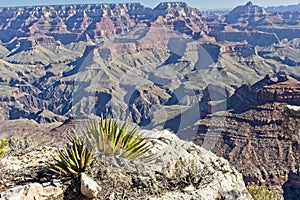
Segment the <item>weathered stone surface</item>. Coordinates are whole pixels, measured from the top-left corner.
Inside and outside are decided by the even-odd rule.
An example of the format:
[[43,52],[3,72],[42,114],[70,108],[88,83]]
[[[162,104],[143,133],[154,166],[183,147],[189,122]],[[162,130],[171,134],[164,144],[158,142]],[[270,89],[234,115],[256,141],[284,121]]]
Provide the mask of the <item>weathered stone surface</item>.
[[237,7],[230,12],[226,17],[225,23],[234,23],[238,24],[240,23],[245,26],[249,26],[254,25],[254,24],[257,19],[265,17],[267,14],[267,13],[264,8],[254,5],[251,1],[246,4],[247,5],[242,5]]
[[[126,189],[125,194],[131,191],[136,195],[142,195],[143,197],[161,199],[196,199],[210,199],[216,196],[231,199],[252,199],[247,191],[243,182],[242,175],[225,160],[198,146],[192,143],[181,140],[174,134],[169,131],[151,131],[143,130],[142,132],[150,141],[152,145],[150,154],[156,155],[152,161],[146,163],[125,161],[131,166],[130,170],[126,169],[122,166],[114,165],[114,160],[107,160],[113,163],[107,163],[108,168],[106,173],[117,173],[108,175],[95,173],[99,169],[90,169],[89,173],[89,177],[83,172],[80,177],[80,182],[75,181],[72,185],[78,193],[74,192],[74,194],[79,196],[82,194],[89,198],[97,198],[102,195],[100,192],[112,194],[119,198],[120,196],[119,192]],[[42,147],[23,154],[19,160],[17,155],[11,155],[0,160],[1,169],[0,176],[3,177],[0,183],[7,186],[1,188],[1,198],[30,199],[34,197],[41,199],[48,197],[59,199],[63,199],[62,190],[67,197],[73,190],[65,188],[70,186],[57,180],[53,175],[45,173],[45,168],[50,160],[52,155],[55,155],[54,148],[46,147]],[[198,185],[189,184],[175,191],[165,187],[168,177],[165,170],[166,166],[174,166],[179,160],[183,166],[190,165],[201,171],[196,172],[200,181]],[[110,191],[101,191],[102,183],[105,189],[109,180],[111,181],[126,181],[126,188],[121,185],[121,190],[115,191],[112,187]],[[150,191],[157,191],[162,197],[158,198],[155,192],[151,195],[146,192],[140,194],[140,188],[146,188]],[[178,173],[170,168],[169,173],[171,177]],[[19,181],[23,181],[25,186],[15,186]],[[103,176],[112,177],[113,179],[103,180]],[[124,172],[118,172],[117,167]],[[28,183],[33,181],[43,183]],[[117,180],[116,177],[123,179]]]
[[[288,173],[291,171],[295,173],[298,171],[299,155],[299,132],[300,126],[299,113],[298,109],[299,105],[299,90],[300,86],[298,81],[288,76],[268,76],[252,85],[244,85],[237,89],[235,93],[227,101],[227,106],[232,110],[226,111],[221,111],[221,109],[201,120],[196,124],[185,131],[188,133],[198,129],[198,134],[196,142],[201,145],[207,140],[216,143],[211,147],[213,152],[220,156],[224,157],[240,171],[243,172],[245,183],[259,183],[281,187],[288,179]],[[217,131],[221,135],[214,135]]]
[[[297,27],[299,24],[299,18],[300,14],[299,10],[294,11],[278,12],[273,12],[269,9],[266,9],[257,5],[255,5],[251,2],[249,2],[245,5],[238,6],[229,13],[225,18],[225,23],[233,24],[239,28],[244,27],[260,27],[257,29],[267,32],[272,32],[278,35],[280,39],[286,38],[290,39],[296,37],[295,33],[299,31]],[[283,25],[288,24],[293,25],[289,29],[285,29]]]
[[257,99],[258,101],[269,102],[283,102],[294,105],[300,105],[300,82],[290,77],[282,81],[280,79],[276,84],[268,85],[270,86],[265,86],[257,91]]
[[227,102],[229,108],[240,109],[240,110],[249,108],[247,106],[253,105],[252,106],[275,102],[285,103],[293,105],[300,105],[300,82],[292,77],[284,75],[276,76],[271,76],[267,75],[265,78],[252,85],[244,85],[237,89],[233,95],[229,98]]
[[[151,123],[151,119],[157,118],[156,108],[167,111],[165,121],[180,113],[179,104],[191,108],[196,104],[208,84],[226,85],[231,91],[245,83],[253,83],[260,79],[267,73],[277,71],[276,67],[280,63],[290,66],[297,65],[298,61],[289,57],[277,60],[273,54],[270,62],[265,62],[268,49],[258,49],[255,45],[261,46],[270,45],[281,53],[281,48],[273,47],[273,43],[278,44],[278,39],[272,31],[257,30],[255,26],[250,30],[238,28],[233,24],[225,24],[203,16],[200,11],[181,2],[160,3],[155,9],[147,8],[140,4],[106,4],[84,5],[44,6],[0,9],[1,16],[7,16],[8,21],[0,20],[3,44],[0,46],[3,57],[0,61],[1,70],[0,81],[4,84],[1,88],[0,105],[1,118],[6,119],[29,118],[41,123],[64,122],[66,116],[82,114],[113,115],[123,119],[128,118],[142,126],[157,123],[152,127],[162,126],[162,121]],[[263,9],[248,3],[242,10],[255,17],[264,16]],[[297,45],[288,45],[284,48],[292,49],[297,58]],[[287,71],[299,77],[299,71],[288,68]],[[221,74],[219,78],[215,78],[215,74]],[[223,27],[222,31],[215,27]],[[104,35],[111,35],[107,39]]]
[[[18,10],[14,8],[7,9],[0,9],[1,15],[9,15],[10,17],[9,21],[0,21],[0,26],[2,27],[0,39],[6,41],[8,41],[13,38],[13,35],[8,33],[15,32],[18,37],[26,36],[26,34],[35,35],[39,34],[42,35],[46,34],[52,36],[57,40],[58,39],[65,43],[69,43],[79,38],[84,39],[86,33],[92,38],[95,38],[109,35],[113,35],[128,31],[137,25],[142,26],[147,26],[147,22],[156,21],[157,18],[161,17],[169,19],[171,14],[177,18],[178,18],[185,19],[185,17],[193,17],[192,21],[187,22],[186,31],[184,31],[190,34],[195,30],[199,32],[198,24],[202,24],[201,19],[201,14],[197,9],[191,8],[184,3],[162,3],[153,9],[145,7],[138,3],[126,3],[122,4],[101,4],[79,5],[52,6],[30,7],[23,7]],[[24,20],[28,26],[23,26],[22,23],[17,23],[18,18]],[[174,27],[176,28],[177,19],[174,19]],[[12,25],[8,26],[7,23]]]
[[87,197],[92,199],[93,198],[97,197],[98,193],[100,192],[101,188],[94,180],[89,177],[84,173],[81,173],[80,176],[80,183],[81,185],[80,190],[83,195]]
[[294,141],[298,142],[299,145],[300,141],[300,106],[290,105],[288,105],[284,107],[283,112],[283,118],[282,129],[285,133],[287,135]]
[[163,171],[164,165],[171,166],[181,159],[183,159],[186,163],[182,165],[189,165],[189,162],[194,162],[202,169],[207,169],[212,173],[203,179],[212,180],[205,183],[199,188],[193,190],[190,188],[182,192],[168,193],[159,199],[213,199],[217,198],[234,199],[252,199],[251,195],[247,191],[241,174],[224,159],[216,156],[203,148],[196,145],[191,142],[187,142],[179,139],[176,135],[166,130],[161,132],[149,131],[142,131],[150,140],[153,145],[151,149],[151,153],[154,153],[158,156],[148,164],[144,165],[146,170],[157,171]]
[[22,186],[17,186],[1,193],[0,194],[0,199],[13,200],[34,200],[32,199],[45,200],[49,198],[49,197],[54,198],[63,194],[63,189],[60,187],[56,187],[52,186],[44,187],[41,184],[37,183],[33,183],[28,185]]
[[279,42],[279,40],[276,34],[274,33],[269,33],[258,31],[239,31],[236,30],[232,31],[211,32],[210,35],[211,36],[215,37],[217,41],[224,41],[241,42],[246,41],[250,44],[254,46],[267,46],[275,44]]

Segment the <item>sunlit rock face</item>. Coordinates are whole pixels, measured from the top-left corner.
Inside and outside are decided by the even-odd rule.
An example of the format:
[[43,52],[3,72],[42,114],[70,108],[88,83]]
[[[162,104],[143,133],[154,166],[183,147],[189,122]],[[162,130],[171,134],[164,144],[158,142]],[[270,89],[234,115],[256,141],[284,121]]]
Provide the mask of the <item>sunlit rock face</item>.
[[[251,183],[251,182],[282,186],[290,177],[289,173],[298,173],[299,167],[299,133],[300,127],[299,108],[300,104],[299,99],[299,94],[300,82],[290,77],[281,75],[277,77],[267,76],[263,79],[252,85],[244,85],[237,89],[233,95],[227,100],[228,111],[221,110],[211,114],[195,123],[194,127],[190,127],[191,130],[197,127],[199,135],[196,138],[196,143],[203,145],[208,143],[213,145],[209,146],[213,152],[226,158],[238,168],[243,174],[246,182]],[[219,135],[214,135],[214,133],[219,133]],[[289,184],[293,183],[290,180]]]
[[[43,6],[12,8],[1,8],[0,11],[1,21],[0,19],[1,35],[0,40],[7,42],[16,37],[23,37],[44,34],[50,36],[54,36],[56,40],[60,40],[65,43],[69,43],[80,38],[83,39],[87,33],[91,38],[95,39],[102,36],[113,35],[129,31],[136,26],[147,27],[151,23],[169,25],[172,20],[172,26],[176,29],[191,34],[195,32],[199,32],[202,24],[202,16],[198,10],[190,7],[185,3],[162,3],[153,9],[145,7],[138,3],[127,3],[123,4],[102,4],[80,5]],[[186,30],[181,30],[183,28]]]

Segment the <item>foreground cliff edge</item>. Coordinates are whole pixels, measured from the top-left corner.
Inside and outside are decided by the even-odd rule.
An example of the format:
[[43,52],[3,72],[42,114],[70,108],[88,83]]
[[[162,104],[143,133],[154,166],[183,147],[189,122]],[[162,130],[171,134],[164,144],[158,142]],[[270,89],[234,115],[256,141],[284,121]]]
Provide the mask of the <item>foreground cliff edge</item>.
[[[154,160],[146,164],[135,164],[136,168],[135,170],[124,168],[112,163],[110,167],[106,166],[98,167],[97,169],[92,166],[87,174],[97,182],[101,188],[97,198],[104,199],[111,197],[118,199],[134,198],[141,199],[222,199],[242,200],[252,199],[251,195],[247,191],[241,174],[224,159],[192,143],[181,140],[175,135],[166,130],[164,131],[142,131],[150,140],[153,145],[150,151],[158,156]],[[3,158],[0,161],[1,170],[0,175],[1,178],[0,199],[31,199],[35,198],[42,199],[52,198],[57,199],[84,199],[78,190],[78,186],[74,186],[74,182],[64,182],[55,177],[45,173],[47,164],[56,151],[56,147],[51,147],[44,146],[35,149],[23,155],[10,155]],[[184,188],[166,188],[166,181],[168,177],[161,176],[167,172],[163,171],[168,167],[168,174],[174,174],[175,164],[179,162],[184,167],[194,162],[196,169],[199,169],[198,173],[204,177],[198,177],[201,181],[197,188],[192,185],[188,185]],[[70,187],[74,187],[75,192],[70,190]]]

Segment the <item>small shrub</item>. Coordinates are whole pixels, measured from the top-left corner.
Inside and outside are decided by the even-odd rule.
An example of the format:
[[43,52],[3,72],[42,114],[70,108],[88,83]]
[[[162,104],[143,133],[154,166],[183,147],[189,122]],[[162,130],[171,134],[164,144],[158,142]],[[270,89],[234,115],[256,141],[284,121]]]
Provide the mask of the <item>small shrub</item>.
[[86,171],[86,170],[89,166],[91,162],[93,154],[91,150],[86,147],[82,138],[80,138],[77,134],[69,138],[70,143],[66,144],[63,149],[64,150],[59,150],[58,155],[59,159],[53,158],[56,162],[55,164],[51,164],[50,169],[49,167],[50,170],[63,176],[76,176],[80,173]]
[[250,185],[252,186],[247,186],[247,189],[248,191],[252,196],[254,200],[280,200],[280,198],[276,190],[269,189],[265,186],[264,186]]
[[16,137],[12,137],[8,139],[9,147],[9,152],[7,153],[14,155],[21,155],[31,151],[39,145],[36,142],[30,138]]
[[10,145],[8,145],[8,140],[6,139],[1,139],[0,142],[0,158],[2,158],[5,154],[6,150],[4,149],[6,148]]
[[100,154],[111,155],[118,155],[128,159],[145,159],[147,158],[142,156],[150,149],[150,145],[148,144],[146,139],[141,137],[136,127],[131,130],[128,130],[128,124],[124,123],[120,126],[118,121],[114,119],[102,119],[102,117],[98,123],[94,123],[85,131],[85,135],[88,145],[96,150],[96,152]]
[[196,161],[192,159],[185,160],[181,158],[174,164],[176,165],[170,165],[166,166],[163,168],[163,172],[164,176],[168,179],[171,185],[176,189],[185,187],[191,185],[195,186],[196,188],[201,184],[203,185],[208,183],[212,181],[212,175],[207,168],[203,168],[199,165],[198,165]]

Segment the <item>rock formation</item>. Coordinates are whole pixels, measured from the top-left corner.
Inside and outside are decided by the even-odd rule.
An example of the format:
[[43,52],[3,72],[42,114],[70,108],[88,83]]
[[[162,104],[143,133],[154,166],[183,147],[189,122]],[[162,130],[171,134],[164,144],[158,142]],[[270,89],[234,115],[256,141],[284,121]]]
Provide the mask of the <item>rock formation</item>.
[[268,12],[277,12],[281,13],[288,12],[295,12],[300,11],[300,8],[299,3],[298,5],[294,5],[280,6],[275,6],[267,7],[266,10]]
[[267,15],[267,13],[264,8],[255,5],[250,1],[245,5],[239,6],[232,10],[226,17],[225,21],[226,23],[235,24],[240,24],[243,26],[254,26],[256,22],[263,18]]
[[[75,40],[83,38],[87,34],[94,39],[108,35],[113,35],[128,31],[137,26],[146,26],[153,21],[158,22],[160,17],[169,19],[174,16],[176,17],[174,28],[176,29],[176,24],[183,22],[188,18],[192,20],[187,22],[186,29],[190,34],[195,31],[199,32],[198,25],[202,23],[201,19],[201,15],[199,11],[189,7],[184,3],[162,3],[154,9],[147,8],[138,3],[129,3],[125,4],[105,4],[83,5],[44,6],[15,8],[2,8],[0,11],[0,16],[6,16],[2,19],[9,17],[9,20],[0,20],[1,34],[0,40],[7,42],[13,39],[14,35],[21,37],[31,36],[45,34],[49,36],[53,36],[56,40],[60,40],[65,43],[69,43]],[[14,32],[16,34],[9,34]]]
[[[95,180],[88,179],[84,173],[80,178],[86,180],[80,184],[94,184],[84,190],[81,185],[81,192],[89,197],[105,197],[114,196],[119,199],[123,196],[130,198],[135,197],[157,199],[210,199],[214,198],[239,199],[252,199],[245,187],[241,174],[224,159],[216,156],[210,152],[190,142],[183,141],[169,131],[154,132],[156,131],[143,131],[146,137],[150,138],[150,143],[152,144],[151,153],[156,155],[155,159],[148,163],[144,164],[140,163],[138,166],[143,169],[140,173],[115,169],[110,165],[107,170],[110,170],[109,174],[112,180],[98,177],[102,175],[95,172],[102,167],[92,168],[86,172]],[[51,162],[51,156],[55,155],[56,148],[52,147],[40,147],[28,153],[22,154],[22,159],[18,159],[18,155],[9,155],[0,160],[1,168],[0,174],[1,178],[0,197],[8,198],[12,198],[17,196],[21,199],[29,199],[36,198],[43,199],[47,197],[58,199],[62,199],[67,198],[69,194],[84,199],[81,195],[80,190],[76,192],[78,186],[75,185],[73,190],[67,189],[72,187],[75,183],[68,185],[62,182],[57,182],[57,178],[53,178],[46,168],[48,162]],[[165,168],[174,165],[179,161],[183,163],[182,167],[191,164],[188,162],[195,162],[194,167],[203,171],[195,172],[203,175],[200,183],[201,187],[187,187],[182,190],[178,189],[169,190],[162,185],[168,178],[163,178],[159,176],[166,173]],[[126,184],[122,185],[121,189],[110,183],[115,181],[120,183],[127,180],[128,178],[132,178]],[[26,178],[23,182],[24,186],[19,186],[17,181],[21,178]],[[153,194],[147,192],[148,190],[157,193]],[[170,167],[169,173],[174,173]],[[96,189],[102,186],[102,190]]]
[[288,179],[288,175],[290,171],[296,173],[298,170],[299,156],[298,139],[299,141],[298,131],[299,127],[296,123],[300,121],[294,110],[296,106],[286,106],[289,105],[300,105],[298,100],[299,94],[299,82],[292,78],[284,76],[274,77],[267,76],[262,80],[250,86],[248,85],[241,86],[227,101],[228,111],[217,110],[203,119],[199,120],[194,126],[185,132],[191,131],[196,128],[199,134],[196,138],[195,142],[204,146],[208,141],[213,152],[220,156],[223,156],[236,166],[244,174],[244,180],[248,183],[252,182],[257,183],[282,186]]
[[[299,105],[299,87],[300,73],[299,68],[299,12],[271,12],[251,3],[236,8],[225,16],[223,12],[208,12],[204,14],[184,3],[176,2],[160,4],[152,9],[137,3],[40,6],[13,8],[0,8],[0,120],[0,134],[4,137],[19,135],[26,137],[34,134],[39,141],[62,144],[69,123],[78,124],[80,120],[96,115],[111,116],[136,123],[146,129],[171,129],[185,139],[196,138],[196,142],[229,160],[242,172],[247,183],[254,182],[280,186],[286,181],[290,170],[296,174],[299,151],[296,134],[285,133],[282,129],[284,115],[282,111],[288,104]],[[60,135],[61,141],[54,140]]]

